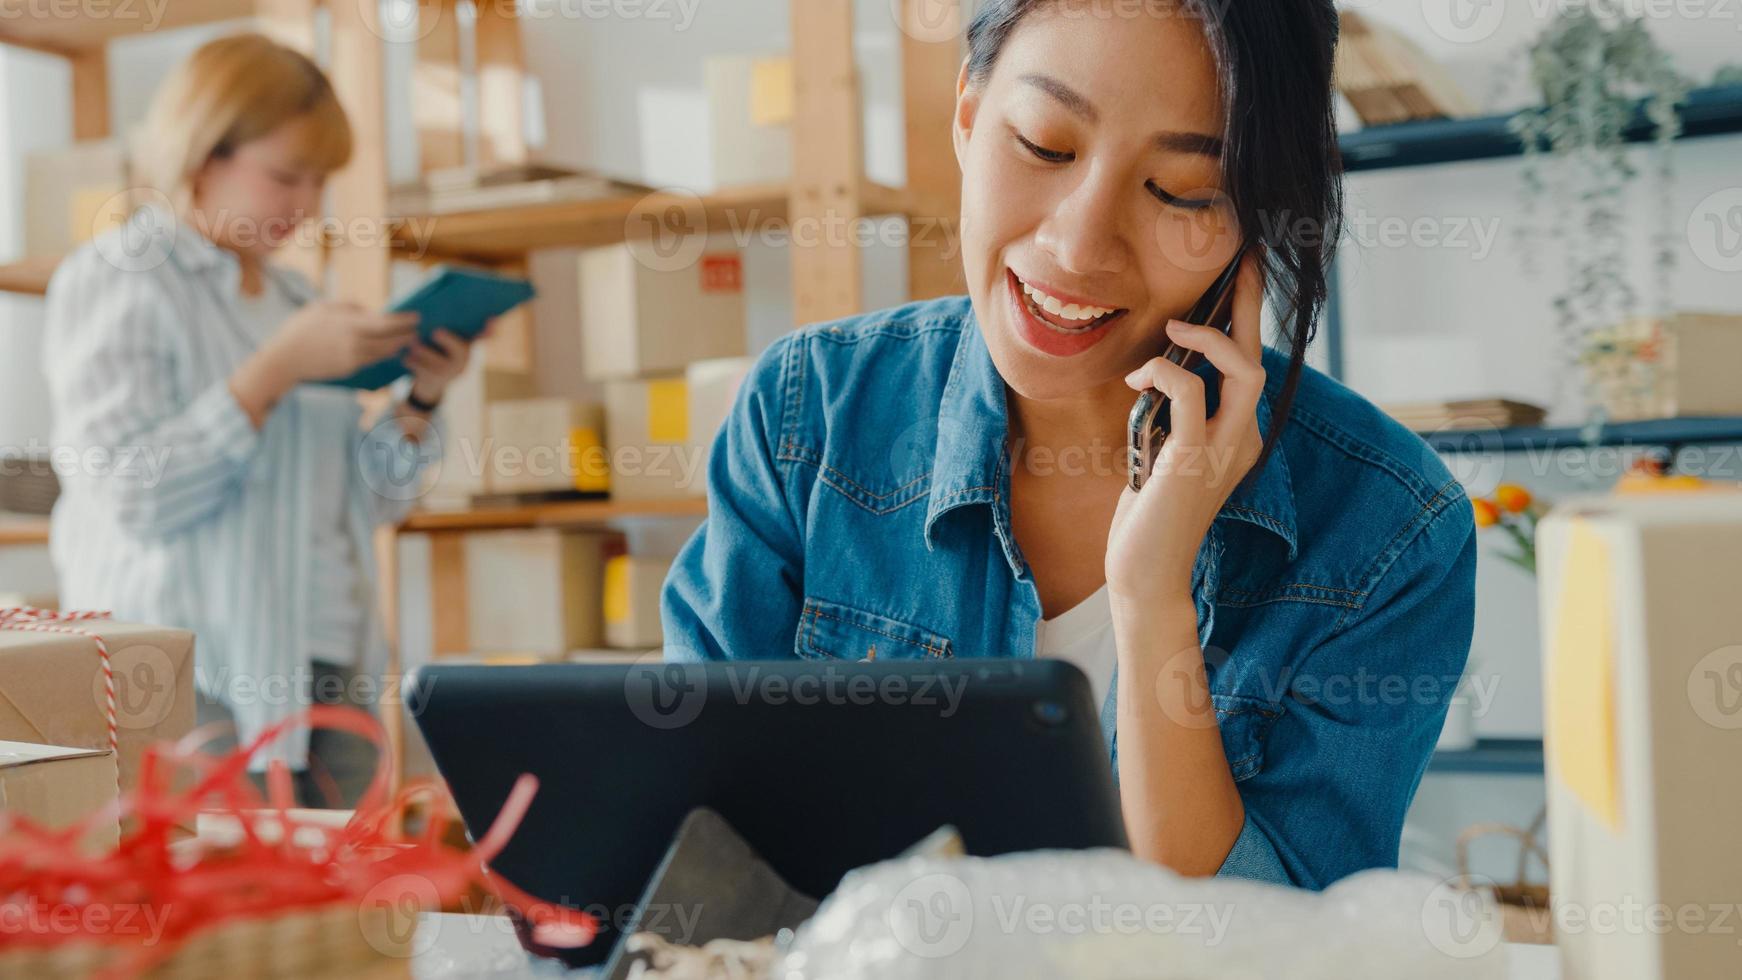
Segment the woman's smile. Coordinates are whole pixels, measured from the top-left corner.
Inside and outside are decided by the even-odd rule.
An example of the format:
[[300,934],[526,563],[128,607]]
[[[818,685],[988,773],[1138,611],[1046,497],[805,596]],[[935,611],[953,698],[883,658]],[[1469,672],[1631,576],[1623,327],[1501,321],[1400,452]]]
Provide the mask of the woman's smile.
[[1103,306],[1084,298],[1062,294],[1038,282],[1025,279],[1007,267],[1005,271],[1012,321],[1023,341],[1039,352],[1056,357],[1068,357],[1087,350],[1109,334],[1111,326],[1122,319],[1127,310],[1123,308]]

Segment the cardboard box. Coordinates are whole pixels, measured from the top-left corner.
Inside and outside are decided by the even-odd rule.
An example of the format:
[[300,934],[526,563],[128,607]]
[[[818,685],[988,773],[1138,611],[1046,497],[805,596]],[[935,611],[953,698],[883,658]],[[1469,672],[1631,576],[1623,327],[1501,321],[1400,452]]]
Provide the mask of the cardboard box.
[[29,255],[61,255],[124,220],[128,210],[118,198],[128,186],[128,169],[125,151],[118,139],[78,143],[68,147],[31,153],[26,160],[25,227],[25,252]]
[[609,469],[606,456],[603,407],[599,404],[562,398],[537,398],[502,401],[488,405],[490,456],[486,485],[490,493],[534,493],[558,491],[605,492],[609,487]]
[[[109,744],[103,673],[95,641],[83,635],[0,627],[0,740],[104,750]],[[119,771],[123,791],[135,785],[143,749],[153,742],[178,740],[192,729],[195,718],[194,671],[194,635],[188,630],[91,619],[68,626],[102,636],[110,651],[115,688]]]
[[615,381],[606,383],[606,442],[610,467],[611,498],[630,501],[684,498],[706,496],[706,454],[691,437],[688,387],[682,376],[630,381]]
[[[118,777],[115,756],[112,750],[80,748],[0,740],[0,811],[21,817],[46,828],[61,829],[84,821],[101,808],[117,801]],[[94,853],[112,850],[119,840],[119,818],[98,825],[81,843]]]
[[710,152],[714,188],[783,181],[791,178],[791,129],[795,92],[791,58],[782,57],[718,56],[704,59],[704,73],[708,96]]
[[432,509],[463,509],[470,506],[473,496],[489,492],[490,446],[488,435],[489,406],[497,401],[531,397],[535,391],[531,374],[490,368],[481,358],[472,357],[465,371],[451,385],[443,397],[441,412],[443,431],[443,457],[440,469],[421,503]]
[[[1737,760],[1742,751],[1742,610],[1734,595],[1742,576],[1742,493],[1733,484],[1709,489],[1616,494],[1563,501],[1539,525],[1537,536],[1544,668],[1545,750],[1551,890],[1556,908],[1576,911],[1586,927],[1557,930],[1562,976],[1582,980],[1643,980],[1734,975],[1739,953],[1733,929],[1713,929],[1717,912],[1733,909],[1742,870],[1742,840],[1734,829],[1742,800]],[[1620,928],[1589,928],[1606,910],[1613,920],[1622,901],[1632,905],[1634,928],[1622,906]],[[1655,909],[1667,910],[1664,928],[1647,928]]]
[[685,368],[688,437],[693,450],[700,453],[703,461],[701,472],[705,474],[709,452],[713,442],[731,411],[740,388],[754,363],[754,358],[746,356],[693,362]]
[[[648,254],[649,242],[635,245],[621,244],[583,250],[578,260],[582,342],[582,370],[589,380],[625,379],[680,371],[693,360],[743,355],[746,351],[746,313],[741,252],[731,247],[704,247],[693,259],[678,251],[669,265]],[[654,258],[638,257],[637,250]]]
[[469,652],[480,654],[521,654],[558,659],[573,648],[599,645],[603,634],[601,606],[605,548],[612,535],[543,529],[480,532],[468,535],[464,541],[468,605]]
[[670,561],[623,554],[608,558],[605,567],[603,602],[606,646],[616,648],[642,648],[659,647],[663,642],[659,605],[664,583],[670,568]]
[[1586,362],[1611,418],[1617,421],[1742,414],[1742,384],[1737,384],[1736,367],[1742,364],[1742,314],[1680,313],[1669,317],[1634,319],[1592,338],[1593,352]]

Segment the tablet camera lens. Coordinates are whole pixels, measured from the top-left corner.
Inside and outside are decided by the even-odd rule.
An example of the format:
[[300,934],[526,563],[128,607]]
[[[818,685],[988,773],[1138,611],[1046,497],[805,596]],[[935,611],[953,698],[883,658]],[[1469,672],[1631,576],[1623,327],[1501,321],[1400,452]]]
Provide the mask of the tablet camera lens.
[[1032,707],[1035,718],[1042,724],[1049,727],[1056,727],[1065,724],[1069,716],[1066,706],[1056,701],[1048,700],[1035,701]]

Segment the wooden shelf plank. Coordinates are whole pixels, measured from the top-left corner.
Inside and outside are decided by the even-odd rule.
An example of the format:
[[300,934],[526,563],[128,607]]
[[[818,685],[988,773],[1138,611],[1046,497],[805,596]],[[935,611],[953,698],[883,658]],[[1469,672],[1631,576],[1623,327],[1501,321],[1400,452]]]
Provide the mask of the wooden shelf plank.
[[47,545],[49,538],[49,521],[45,518],[13,519],[0,520],[0,547]]
[[254,0],[174,0],[163,4],[129,3],[110,4],[83,16],[54,16],[60,11],[32,4],[24,17],[0,17],[0,42],[43,51],[68,55],[101,49],[111,39],[157,32],[212,22],[253,17],[256,12]]
[[38,256],[0,265],[0,292],[6,292],[40,296],[45,294],[50,279],[61,260],[60,256]]
[[[643,214],[658,217],[668,206],[692,216],[699,200],[709,233],[738,233],[788,219],[790,190],[785,183],[767,183],[730,188],[699,197],[664,193],[522,205],[482,211],[400,216],[394,239],[396,257],[416,260],[449,259],[491,264],[522,259],[528,251],[542,248],[599,246],[623,241]],[[867,183],[862,196],[867,214],[919,214],[918,202],[901,189]]]
[[466,531],[542,527],[596,527],[631,519],[652,519],[706,516],[706,498],[698,497],[669,500],[633,501],[604,500],[545,503],[495,508],[480,508],[461,511],[424,511],[414,513],[399,525],[400,532]]

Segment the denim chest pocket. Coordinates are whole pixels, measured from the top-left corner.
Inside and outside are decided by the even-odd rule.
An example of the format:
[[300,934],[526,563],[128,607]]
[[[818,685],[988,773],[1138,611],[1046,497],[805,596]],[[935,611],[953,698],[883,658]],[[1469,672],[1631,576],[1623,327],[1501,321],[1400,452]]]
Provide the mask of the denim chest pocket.
[[1218,724],[1231,774],[1236,782],[1246,780],[1259,773],[1263,767],[1265,740],[1271,726],[1281,715],[1281,711],[1268,701],[1240,695],[1212,694]]
[[831,601],[805,597],[796,636],[796,652],[807,659],[860,660],[953,658],[953,651],[949,639],[898,620]]

